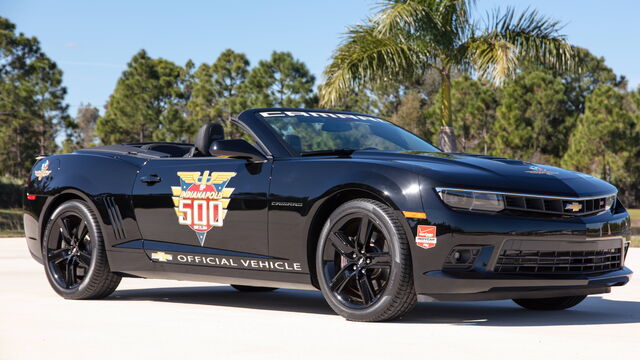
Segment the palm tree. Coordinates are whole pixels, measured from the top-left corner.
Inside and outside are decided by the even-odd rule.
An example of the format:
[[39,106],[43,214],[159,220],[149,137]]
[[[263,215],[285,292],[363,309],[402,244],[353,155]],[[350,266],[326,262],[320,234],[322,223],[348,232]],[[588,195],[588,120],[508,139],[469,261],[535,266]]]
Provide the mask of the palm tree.
[[512,8],[502,12],[496,10],[482,22],[473,21],[469,15],[474,1],[460,0],[383,0],[379,11],[363,25],[349,26],[344,40],[335,51],[331,62],[325,71],[325,82],[321,88],[321,103],[324,107],[337,105],[354,89],[381,84],[419,78],[429,71],[437,71],[441,77],[442,119],[440,146],[446,151],[457,151],[452,127],[451,100],[451,75],[453,70],[470,72],[497,85],[514,74],[520,61],[527,59],[561,70],[571,65],[572,51],[564,36],[559,34],[559,23],[542,16],[536,11],[527,10],[517,16]]

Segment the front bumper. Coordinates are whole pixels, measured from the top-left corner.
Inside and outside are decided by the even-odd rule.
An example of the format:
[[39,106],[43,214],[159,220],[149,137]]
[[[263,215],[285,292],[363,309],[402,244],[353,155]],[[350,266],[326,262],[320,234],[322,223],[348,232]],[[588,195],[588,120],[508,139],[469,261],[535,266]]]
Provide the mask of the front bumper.
[[[586,217],[560,218],[529,218],[496,214],[453,211],[440,202],[430,201],[431,208],[425,207],[429,219],[411,224],[416,235],[417,224],[437,226],[437,246],[427,249],[420,248],[411,240],[415,287],[420,301],[458,301],[512,299],[517,298],[538,298],[609,293],[611,287],[624,285],[629,282],[633,272],[624,264],[629,241],[630,221],[628,213],[622,208]],[[522,266],[526,272],[513,266],[503,269],[505,250],[529,255],[538,253],[537,266]],[[451,266],[451,256],[455,250],[466,247],[478,250],[467,266]],[[587,264],[606,262],[616,258],[616,264],[609,267],[598,267],[582,266],[581,260],[566,260],[572,256],[585,257],[597,257],[598,261],[586,260]],[[558,257],[557,264],[571,264],[563,267],[555,265],[555,259],[549,259],[549,253]],[[611,249],[620,250],[612,255]]]
[[629,282],[632,272],[629,268],[625,267],[620,270],[596,276],[581,276],[568,279],[538,278],[510,276],[491,276],[483,278],[477,277],[473,278],[456,276],[442,271],[433,271],[425,273],[421,279],[423,288],[436,289],[437,293],[419,294],[418,301],[464,301],[532,298],[540,298],[608,293],[612,286],[622,286]]

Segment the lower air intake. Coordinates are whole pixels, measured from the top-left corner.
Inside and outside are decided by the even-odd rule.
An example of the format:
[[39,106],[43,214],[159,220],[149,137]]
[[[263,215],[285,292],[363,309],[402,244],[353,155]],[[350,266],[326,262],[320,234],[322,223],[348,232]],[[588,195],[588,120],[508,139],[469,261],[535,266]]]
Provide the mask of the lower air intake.
[[548,275],[552,274],[563,275],[572,275],[587,274],[591,275],[613,271],[617,270],[622,268],[622,248],[611,248],[609,249],[565,251],[511,250],[507,249],[501,251],[496,265],[494,271],[500,273],[530,275]]

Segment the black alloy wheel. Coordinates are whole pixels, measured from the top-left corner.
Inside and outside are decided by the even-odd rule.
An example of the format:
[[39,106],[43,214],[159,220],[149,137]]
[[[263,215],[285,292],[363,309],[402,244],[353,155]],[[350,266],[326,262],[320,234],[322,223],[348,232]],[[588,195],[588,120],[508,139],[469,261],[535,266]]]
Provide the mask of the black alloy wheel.
[[121,279],[119,275],[111,272],[108,263],[101,229],[95,213],[85,202],[78,200],[72,200],[62,204],[54,211],[49,220],[43,237],[42,248],[45,271],[52,288],[62,297],[70,299],[92,299],[106,297],[116,289]]
[[324,246],[323,257],[323,267],[326,279],[330,279],[329,286],[335,297],[348,307],[357,308],[366,308],[378,300],[389,280],[389,276],[392,264],[386,237],[379,227],[367,213],[353,213],[342,218],[334,224],[329,232],[328,239]]
[[88,274],[91,264],[93,248],[92,241],[86,222],[82,217],[73,212],[68,212],[60,216],[54,224],[47,242],[46,254],[47,264],[54,279],[59,286],[65,289],[71,289],[79,286],[79,285]]
[[416,305],[416,297],[413,281],[410,251],[405,232],[393,209],[382,203],[369,199],[356,199],[340,205],[329,217],[320,235],[316,255],[316,271],[321,290],[329,305],[339,314],[349,320],[358,321],[380,321],[389,320],[403,315]]

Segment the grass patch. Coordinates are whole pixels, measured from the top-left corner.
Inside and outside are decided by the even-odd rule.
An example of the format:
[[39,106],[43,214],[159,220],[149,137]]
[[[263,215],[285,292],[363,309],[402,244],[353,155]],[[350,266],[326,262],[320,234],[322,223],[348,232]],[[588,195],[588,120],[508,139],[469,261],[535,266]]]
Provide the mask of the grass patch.
[[23,223],[22,209],[0,209],[0,237],[9,237],[24,236]]
[[632,224],[632,227],[640,227],[640,209],[627,209],[630,215]]
[[640,209],[627,209],[630,215],[631,219],[632,234],[638,234],[636,235],[632,235],[631,240],[631,247],[640,247]]

